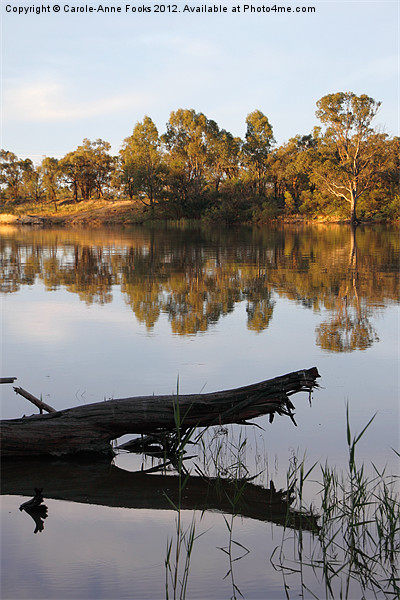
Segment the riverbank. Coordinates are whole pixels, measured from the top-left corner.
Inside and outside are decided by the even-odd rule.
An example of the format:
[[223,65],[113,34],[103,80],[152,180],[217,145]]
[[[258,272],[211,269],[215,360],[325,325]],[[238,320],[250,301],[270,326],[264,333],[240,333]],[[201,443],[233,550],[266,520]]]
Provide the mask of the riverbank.
[[[59,205],[57,209],[44,205],[25,204],[12,207],[12,212],[6,212],[8,207],[3,207],[4,212],[0,212],[0,225],[14,225],[44,227],[99,227],[117,225],[140,225],[150,222],[151,218],[149,210],[141,204],[135,203],[129,200],[112,201],[108,200],[92,200],[87,202],[71,203],[67,202]],[[280,223],[348,223],[349,221],[339,217],[321,215],[316,218],[307,217],[303,215],[297,214],[293,215],[282,215],[271,220]],[[156,216],[155,221],[165,221],[161,218]]]
[[6,212],[0,214],[0,224],[47,226],[95,226],[133,224],[143,223],[146,218],[143,208],[134,204],[130,201],[125,200],[112,202],[105,200],[74,203],[67,203],[60,205],[57,209],[31,205],[27,206],[23,205],[14,208],[12,213]]

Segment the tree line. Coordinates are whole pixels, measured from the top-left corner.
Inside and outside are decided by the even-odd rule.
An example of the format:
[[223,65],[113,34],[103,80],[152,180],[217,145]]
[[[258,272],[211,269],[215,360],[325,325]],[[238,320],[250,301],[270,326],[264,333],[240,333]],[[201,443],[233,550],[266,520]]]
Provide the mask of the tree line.
[[263,222],[279,216],[336,217],[350,219],[354,224],[361,218],[395,219],[399,217],[400,138],[388,136],[371,126],[381,103],[366,95],[340,92],[326,95],[318,101],[316,114],[321,123],[310,134],[297,135],[281,146],[277,146],[268,117],[259,110],[247,114],[245,139],[234,136],[203,114],[191,109],[180,109],[171,112],[165,132],[161,135],[150,117],[146,116],[134,126],[132,134],[124,140],[118,156],[110,155],[111,145],[105,141],[84,139],[82,144],[62,158],[45,157],[40,165],[35,166],[30,159],[20,159],[12,151],[0,150],[0,169],[1,201],[3,205],[24,202],[49,203],[56,211],[61,202],[77,202],[93,199],[127,199],[143,207],[143,218],[198,219],[213,222]]

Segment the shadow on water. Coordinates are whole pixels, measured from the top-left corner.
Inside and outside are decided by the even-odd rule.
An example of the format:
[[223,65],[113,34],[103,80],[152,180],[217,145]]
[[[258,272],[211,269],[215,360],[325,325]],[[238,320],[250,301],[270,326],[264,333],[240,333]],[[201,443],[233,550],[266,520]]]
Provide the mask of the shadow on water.
[[171,510],[171,506],[180,504],[182,510],[218,511],[227,514],[232,514],[232,498],[237,497],[240,489],[239,499],[235,506],[235,514],[252,519],[284,525],[293,528],[300,528],[317,531],[317,517],[291,508],[294,498],[293,490],[276,490],[272,481],[268,489],[244,480],[232,480],[190,475],[186,477],[183,492],[179,476],[159,473],[130,472],[115,466],[107,460],[92,461],[79,459],[59,460],[41,458],[43,459],[2,459],[1,494],[31,496],[35,488],[41,489],[44,497],[48,498],[103,506],[158,510]]

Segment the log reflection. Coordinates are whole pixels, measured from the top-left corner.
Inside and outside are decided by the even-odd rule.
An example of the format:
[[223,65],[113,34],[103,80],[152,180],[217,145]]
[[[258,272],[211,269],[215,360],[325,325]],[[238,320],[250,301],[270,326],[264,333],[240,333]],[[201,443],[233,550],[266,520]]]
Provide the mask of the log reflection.
[[235,506],[235,514],[245,517],[298,529],[318,531],[317,516],[291,509],[294,497],[290,490],[276,490],[272,481],[268,489],[247,481],[195,476],[189,476],[179,499],[179,490],[180,480],[178,475],[151,474],[140,471],[130,472],[117,467],[106,460],[93,461],[33,459],[29,460],[6,459],[2,460],[1,486],[1,494],[31,496],[34,488],[43,488],[43,497],[88,504],[138,509],[171,510],[172,503],[179,504],[183,510],[217,511],[227,514],[232,514],[232,498],[240,497]]

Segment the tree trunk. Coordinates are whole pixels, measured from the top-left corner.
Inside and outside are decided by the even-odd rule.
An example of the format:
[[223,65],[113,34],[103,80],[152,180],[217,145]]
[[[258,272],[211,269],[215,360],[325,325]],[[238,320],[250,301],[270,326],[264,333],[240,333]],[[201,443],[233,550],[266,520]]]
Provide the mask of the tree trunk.
[[351,192],[350,204],[351,206],[351,213],[350,222],[352,226],[357,226],[360,222],[357,217],[356,211],[358,198],[357,191],[352,189]]
[[228,423],[244,423],[248,420],[269,413],[271,423],[275,413],[288,416],[294,421],[292,410],[294,407],[289,398],[292,394],[302,391],[311,392],[314,387],[318,387],[315,380],[319,377],[318,370],[314,368],[298,371],[259,383],[237,389],[206,394],[135,397],[101,402],[55,412],[48,414],[1,421],[1,456],[23,456],[72,454],[86,452],[112,454],[110,441],[123,435],[160,432],[171,432],[192,427],[204,427]]

